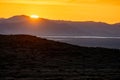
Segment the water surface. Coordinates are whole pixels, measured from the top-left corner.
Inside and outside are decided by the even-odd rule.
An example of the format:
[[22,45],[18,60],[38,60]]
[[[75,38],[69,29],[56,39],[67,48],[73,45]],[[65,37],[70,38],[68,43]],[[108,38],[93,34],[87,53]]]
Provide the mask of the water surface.
[[99,47],[112,48],[116,48],[120,49],[120,37],[108,37],[94,36],[43,36],[41,37],[46,38],[52,40],[63,42],[72,44],[81,46],[94,47]]

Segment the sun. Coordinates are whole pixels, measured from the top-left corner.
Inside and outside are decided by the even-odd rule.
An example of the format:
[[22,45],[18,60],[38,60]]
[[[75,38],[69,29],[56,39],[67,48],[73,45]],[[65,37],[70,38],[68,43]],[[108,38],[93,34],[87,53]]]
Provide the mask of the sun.
[[34,19],[38,19],[40,17],[37,15],[31,15],[30,17]]

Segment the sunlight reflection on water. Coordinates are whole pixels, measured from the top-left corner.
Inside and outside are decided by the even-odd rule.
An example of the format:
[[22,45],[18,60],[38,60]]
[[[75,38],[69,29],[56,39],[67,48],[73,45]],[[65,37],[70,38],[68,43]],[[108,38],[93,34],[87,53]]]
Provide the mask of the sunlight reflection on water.
[[119,48],[120,50],[120,37],[108,37],[94,36],[43,36],[41,37],[46,38],[52,40],[59,41],[72,44],[81,46],[94,47],[98,47],[113,48]]

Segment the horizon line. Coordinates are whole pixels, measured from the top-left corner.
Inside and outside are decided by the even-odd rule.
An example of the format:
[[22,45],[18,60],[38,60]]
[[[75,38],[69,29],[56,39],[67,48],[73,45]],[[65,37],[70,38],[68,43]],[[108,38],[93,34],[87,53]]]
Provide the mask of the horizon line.
[[[49,20],[60,21],[73,22],[89,22],[102,23],[109,24],[110,25],[119,24],[120,22],[112,23],[105,22],[101,21],[97,21],[87,20],[82,21],[78,20],[69,20],[65,19],[67,20],[63,19],[53,19],[41,17],[38,19],[45,19]],[[30,15],[26,15],[22,14],[20,15],[15,15],[8,17],[0,17],[0,19],[9,19],[16,16],[17,17],[21,16],[25,16],[30,18]]]

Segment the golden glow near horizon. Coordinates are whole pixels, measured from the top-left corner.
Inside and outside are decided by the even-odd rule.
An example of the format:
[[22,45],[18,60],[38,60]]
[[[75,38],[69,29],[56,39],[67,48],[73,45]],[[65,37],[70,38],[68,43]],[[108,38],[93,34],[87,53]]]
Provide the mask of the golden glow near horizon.
[[40,17],[38,15],[32,14],[34,15],[29,16],[34,19],[38,19]]
[[28,15],[37,14],[41,16],[39,17],[45,18],[59,20],[63,20],[80,21],[94,21],[112,23],[116,23],[120,22],[120,15],[119,17],[120,11],[120,1],[118,0],[0,0],[0,17],[6,17],[4,18],[10,17],[16,15]]

